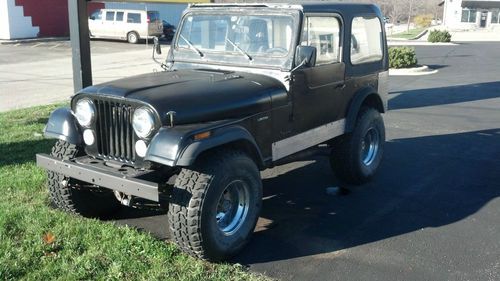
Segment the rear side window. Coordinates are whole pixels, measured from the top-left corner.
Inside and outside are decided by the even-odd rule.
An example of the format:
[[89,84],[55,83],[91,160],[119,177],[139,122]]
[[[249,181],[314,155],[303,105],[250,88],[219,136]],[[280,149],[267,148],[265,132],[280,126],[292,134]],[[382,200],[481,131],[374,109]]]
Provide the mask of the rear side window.
[[319,65],[340,62],[340,21],[335,17],[308,17],[304,26],[301,45],[316,47],[317,51],[317,58],[316,63]]
[[113,21],[114,19],[115,12],[108,12],[110,11],[106,12],[106,21]]
[[117,12],[116,15],[116,21],[123,21],[124,16],[124,12]]
[[351,47],[351,63],[354,65],[379,61],[383,58],[382,35],[382,29],[380,20],[376,17],[354,17],[352,24]]
[[139,13],[128,13],[127,20],[128,23],[141,23],[141,14]]
[[159,12],[155,11],[149,11],[147,12],[148,16],[148,20],[149,22],[153,22],[160,21],[160,16]]

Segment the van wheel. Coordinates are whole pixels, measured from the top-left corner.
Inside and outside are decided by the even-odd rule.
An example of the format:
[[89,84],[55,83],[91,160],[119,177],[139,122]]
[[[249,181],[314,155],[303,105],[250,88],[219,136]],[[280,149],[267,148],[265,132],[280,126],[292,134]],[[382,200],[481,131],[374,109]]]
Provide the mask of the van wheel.
[[135,32],[132,31],[127,34],[127,41],[132,44],[137,44],[139,41],[139,35]]
[[239,252],[248,242],[253,232],[260,212],[262,195],[262,185],[259,171],[254,161],[242,152],[232,151],[220,151],[208,154],[197,162],[194,167],[182,169],[175,182],[170,202],[168,215],[170,231],[174,240],[186,253],[206,260],[215,261],[225,260]]
[[330,158],[330,163],[333,170],[336,175],[341,181],[351,184],[361,184],[369,181],[377,171],[382,159],[384,149],[385,137],[385,128],[381,114],[376,110],[372,108],[362,108],[358,116],[356,126],[353,132],[343,136],[335,141]]
[[[103,189],[98,187],[92,187],[88,184],[55,172],[47,171],[49,195],[52,205],[64,211],[75,214],[81,215],[85,217],[99,217],[109,215],[118,210],[121,206],[114,196],[112,191]],[[51,154],[52,156],[60,159],[67,160],[84,155],[83,150],[78,146],[59,140],[53,146]]]

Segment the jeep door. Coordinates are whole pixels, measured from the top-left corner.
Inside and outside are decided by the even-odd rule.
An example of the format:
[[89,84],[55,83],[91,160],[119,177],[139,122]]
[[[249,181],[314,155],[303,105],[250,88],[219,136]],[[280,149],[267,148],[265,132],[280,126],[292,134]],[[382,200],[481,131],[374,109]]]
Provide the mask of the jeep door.
[[329,14],[308,14],[304,19],[301,38],[301,45],[312,46],[317,49],[317,53],[316,64],[311,67],[299,68],[293,75],[291,91],[293,102],[293,113],[294,129],[295,133],[303,132],[335,121],[340,119],[338,101],[341,97],[345,86],[345,65],[342,59],[342,47],[343,25],[340,16]]

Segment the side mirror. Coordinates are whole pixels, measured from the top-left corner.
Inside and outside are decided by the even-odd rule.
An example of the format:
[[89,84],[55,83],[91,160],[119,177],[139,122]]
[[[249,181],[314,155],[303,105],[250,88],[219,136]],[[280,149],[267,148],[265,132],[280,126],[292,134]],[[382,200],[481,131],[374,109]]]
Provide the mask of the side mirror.
[[158,37],[154,37],[153,42],[154,40],[154,47],[153,47],[155,52],[157,53],[155,54],[161,55],[162,53],[161,49],[161,45],[159,41],[159,38]]
[[90,20],[95,20],[95,17],[94,16],[90,16]]
[[316,63],[317,51],[316,47],[308,46],[297,46],[295,56],[295,63],[296,67],[300,66],[305,67],[311,67],[315,66]]

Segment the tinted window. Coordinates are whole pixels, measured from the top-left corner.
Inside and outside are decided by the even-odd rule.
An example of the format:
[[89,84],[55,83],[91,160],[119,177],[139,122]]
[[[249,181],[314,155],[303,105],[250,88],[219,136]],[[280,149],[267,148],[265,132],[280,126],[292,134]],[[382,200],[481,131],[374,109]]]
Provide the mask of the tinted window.
[[116,17],[116,21],[123,21],[124,13],[125,12],[117,12]]
[[110,11],[106,12],[106,21],[113,21],[114,19],[115,12],[108,12]]
[[91,19],[96,20],[101,20],[102,18],[102,14],[101,10],[98,10],[93,13],[92,14],[90,17]]
[[357,17],[353,19],[352,26],[351,47],[351,64],[359,64],[379,61],[383,58],[382,29],[380,20],[376,17]]
[[153,22],[160,21],[160,16],[159,12],[155,11],[148,11],[148,18],[150,22]]
[[128,13],[127,20],[128,23],[141,23],[141,14],[139,13]]
[[316,47],[317,51],[317,59],[316,61],[318,65],[332,63],[340,61],[340,23],[338,19],[334,17],[308,17],[304,26],[302,41],[301,45],[306,45]]

